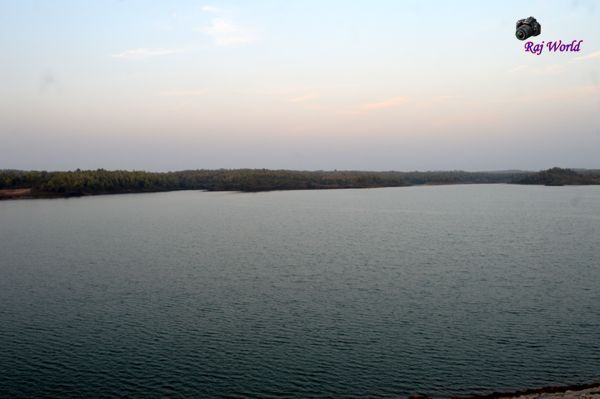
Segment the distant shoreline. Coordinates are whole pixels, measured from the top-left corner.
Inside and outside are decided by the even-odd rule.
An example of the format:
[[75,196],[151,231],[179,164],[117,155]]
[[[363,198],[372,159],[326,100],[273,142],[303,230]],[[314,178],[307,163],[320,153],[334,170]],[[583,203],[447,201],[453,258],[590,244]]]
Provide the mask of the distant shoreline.
[[468,184],[496,184],[500,183],[555,186],[572,185],[600,185],[600,170],[580,170],[554,168],[538,172],[516,171],[481,172],[450,171],[404,172],[389,171],[379,172],[353,171],[308,171],[248,169],[191,170],[174,172],[108,171],[103,169],[47,172],[39,171],[0,170],[0,200],[47,198],[60,198],[131,193],[169,192],[186,190],[254,192],[298,190],[351,189]]
[[[583,399],[600,398],[600,381],[586,384],[578,384],[559,386],[550,386],[534,389],[529,389],[510,392],[494,392],[490,394],[481,395],[461,396],[452,397],[451,399],[493,399],[510,398],[533,399]],[[419,394],[412,397],[422,397]]]
[[31,188],[17,189],[0,189],[0,201],[5,200],[34,199],[55,199],[76,198],[97,196],[114,195],[137,194],[170,193],[184,191],[215,192],[248,193],[246,194],[282,191],[312,191],[335,190],[362,190],[388,188],[430,187],[459,185],[508,184],[510,183],[425,183],[425,184],[398,186],[379,186],[357,187],[336,187],[314,188],[286,189],[256,190],[226,190],[179,189],[148,191],[128,191],[85,194],[62,195],[57,193],[50,193],[44,192],[38,193],[32,192]]

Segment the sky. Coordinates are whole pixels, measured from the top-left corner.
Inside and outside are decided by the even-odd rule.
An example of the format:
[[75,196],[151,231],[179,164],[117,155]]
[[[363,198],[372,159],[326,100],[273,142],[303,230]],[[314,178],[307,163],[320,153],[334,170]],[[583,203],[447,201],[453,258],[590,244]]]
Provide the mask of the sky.
[[[257,168],[323,170],[466,170],[545,169],[553,166],[600,168],[600,2],[593,0],[446,1],[418,0],[279,0],[213,1],[191,0],[0,0],[0,169],[57,170],[106,168],[160,171],[209,168]],[[579,52],[530,54],[515,36],[515,21],[533,15],[542,25],[542,35],[529,39],[534,42],[583,40]]]

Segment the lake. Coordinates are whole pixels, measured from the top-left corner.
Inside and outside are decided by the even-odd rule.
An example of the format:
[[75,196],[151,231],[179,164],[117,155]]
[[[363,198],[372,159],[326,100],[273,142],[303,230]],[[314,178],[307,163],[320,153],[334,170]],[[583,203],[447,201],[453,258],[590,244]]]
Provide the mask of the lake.
[[418,392],[438,397],[586,382],[600,379],[600,187],[551,187],[500,185],[461,185],[351,190],[295,191],[248,194],[225,192],[179,192],[0,202],[0,397],[163,397],[300,398],[401,397]]

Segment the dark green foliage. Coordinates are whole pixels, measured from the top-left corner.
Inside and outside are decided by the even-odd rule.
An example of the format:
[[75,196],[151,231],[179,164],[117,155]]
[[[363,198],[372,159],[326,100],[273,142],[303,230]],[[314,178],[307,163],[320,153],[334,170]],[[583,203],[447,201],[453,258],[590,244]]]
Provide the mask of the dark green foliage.
[[[428,184],[462,184],[518,182],[524,184],[542,184],[567,181],[553,178],[556,174],[570,181],[598,181],[594,175],[585,175],[556,168],[539,174],[514,171],[500,172],[471,172],[457,171],[399,172],[331,171],[304,171],[249,169],[192,170],[164,173],[137,171],[80,170],[60,172],[0,170],[0,189],[32,188],[32,196],[75,196],[101,194],[187,190],[229,191],[244,191],[249,192],[275,190],[320,189],[388,187]],[[554,176],[548,181],[547,175]]]
[[360,172],[319,172],[255,169],[225,170],[196,170],[160,173],[137,171],[108,171],[100,169],[93,171],[45,172],[0,171],[0,188],[31,188],[38,193],[53,193],[65,196],[111,193],[169,191],[167,190],[252,191],[307,189],[376,187],[391,186],[403,186],[407,184],[401,175],[396,173]]
[[580,172],[569,169],[555,167],[550,169],[527,175],[514,180],[514,182],[518,184],[531,184],[551,186],[576,185],[585,185],[600,184],[600,174],[596,171],[586,171]]

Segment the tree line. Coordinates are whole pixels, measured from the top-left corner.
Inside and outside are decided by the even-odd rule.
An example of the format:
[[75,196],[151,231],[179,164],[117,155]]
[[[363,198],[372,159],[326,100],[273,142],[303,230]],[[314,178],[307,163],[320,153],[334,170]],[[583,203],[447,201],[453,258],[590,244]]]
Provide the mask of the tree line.
[[31,189],[31,196],[74,196],[102,194],[188,190],[227,191],[244,191],[248,192],[278,190],[396,187],[429,184],[460,184],[505,183],[557,185],[572,184],[600,184],[600,171],[576,171],[569,169],[552,168],[548,170],[535,173],[518,171],[494,172],[439,171],[419,172],[397,172],[393,171],[381,172],[357,171],[308,171],[248,169],[191,170],[171,172],[155,172],[118,170],[110,171],[105,169],[65,171],[36,171],[0,170],[0,189]]
[[591,185],[600,184],[600,171],[592,170],[574,171],[576,170],[555,167],[550,169],[530,174],[525,175],[515,181],[518,184],[528,184],[552,186],[575,185]]
[[66,196],[136,192],[146,192],[182,190],[233,191],[252,191],[349,188],[395,187],[422,184],[495,183],[508,182],[513,178],[516,172],[464,172],[460,171],[438,172],[392,172],[344,171],[306,171],[250,169],[191,170],[172,172],[155,172],[118,170],[112,171],[102,169],[92,170],[78,170],[72,171],[34,171],[0,170],[0,189],[30,188],[33,194],[54,194]]

